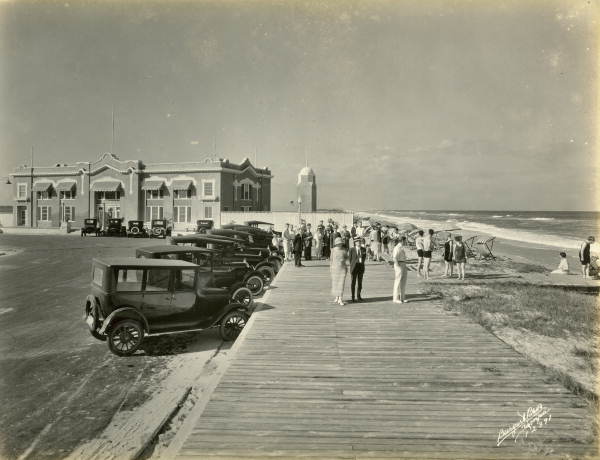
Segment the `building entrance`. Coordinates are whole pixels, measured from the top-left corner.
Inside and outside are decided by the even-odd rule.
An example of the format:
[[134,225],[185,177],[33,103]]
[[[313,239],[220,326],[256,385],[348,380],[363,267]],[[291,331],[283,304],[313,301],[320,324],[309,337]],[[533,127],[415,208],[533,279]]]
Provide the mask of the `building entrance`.
[[16,221],[17,226],[24,226],[26,225],[27,215],[27,207],[25,206],[17,206],[17,223]]

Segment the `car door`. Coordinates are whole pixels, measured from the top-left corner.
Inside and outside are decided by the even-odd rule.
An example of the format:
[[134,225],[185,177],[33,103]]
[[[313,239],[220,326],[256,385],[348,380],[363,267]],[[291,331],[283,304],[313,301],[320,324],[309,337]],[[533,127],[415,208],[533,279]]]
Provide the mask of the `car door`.
[[230,296],[228,288],[214,287],[214,275],[209,272],[198,271],[197,278],[196,288],[198,319],[197,327],[207,327],[211,325],[218,319],[224,308],[230,302]]
[[181,329],[189,329],[202,328],[206,321],[206,312],[202,309],[197,297],[196,284],[197,269],[177,269],[173,271],[173,290],[171,302],[171,307],[174,327]]
[[160,332],[177,328],[177,319],[171,308],[172,291],[171,288],[171,280],[172,270],[167,268],[146,268],[144,276],[144,282],[142,311],[148,321],[151,332]]
[[215,254],[213,257],[213,271],[215,286],[218,287],[230,287],[235,284],[237,275],[235,269],[224,260],[221,254]]

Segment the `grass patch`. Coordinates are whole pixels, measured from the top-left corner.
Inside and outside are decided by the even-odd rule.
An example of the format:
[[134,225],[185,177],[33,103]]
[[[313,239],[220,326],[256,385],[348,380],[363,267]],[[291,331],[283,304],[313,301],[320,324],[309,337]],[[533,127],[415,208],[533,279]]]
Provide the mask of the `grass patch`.
[[426,290],[425,294],[441,296],[447,309],[460,312],[471,317],[488,329],[499,327],[523,328],[539,334],[551,337],[563,337],[574,336],[588,338],[596,336],[598,329],[597,319],[598,299],[596,295],[556,288],[518,283],[489,283],[484,285],[475,286],[441,285],[430,285]]
[[529,263],[518,262],[511,260],[507,260],[503,263],[507,268],[512,270],[518,273],[549,273],[552,271],[547,268],[541,265]]

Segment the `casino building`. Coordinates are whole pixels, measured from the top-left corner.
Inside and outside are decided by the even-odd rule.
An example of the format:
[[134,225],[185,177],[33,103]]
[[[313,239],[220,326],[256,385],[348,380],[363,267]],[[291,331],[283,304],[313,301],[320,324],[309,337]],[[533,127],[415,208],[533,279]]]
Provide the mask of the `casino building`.
[[84,218],[94,217],[103,222],[110,217],[123,217],[125,221],[164,218],[172,222],[175,229],[194,228],[197,219],[210,219],[219,224],[221,211],[271,211],[271,180],[273,176],[268,168],[256,168],[247,158],[240,164],[231,163],[228,159],[207,159],[198,162],[145,164],[139,160],[120,160],[115,154],[105,153],[97,161],[41,167],[20,166],[10,175],[14,193],[14,226],[42,228],[58,227],[69,221],[73,227],[81,226]]

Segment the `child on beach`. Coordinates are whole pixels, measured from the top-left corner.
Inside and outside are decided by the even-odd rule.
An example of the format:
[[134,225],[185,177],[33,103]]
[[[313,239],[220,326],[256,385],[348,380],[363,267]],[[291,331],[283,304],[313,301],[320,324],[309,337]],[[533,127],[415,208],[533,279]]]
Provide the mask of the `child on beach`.
[[551,272],[553,274],[569,274],[569,269],[566,252],[561,252],[559,253],[560,257],[560,261],[557,269]]
[[455,240],[452,257],[457,266],[458,272],[458,278],[463,281],[465,277],[466,253],[466,249],[465,245],[462,240],[462,236],[459,235],[455,236]]

